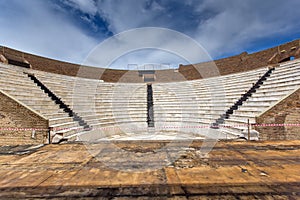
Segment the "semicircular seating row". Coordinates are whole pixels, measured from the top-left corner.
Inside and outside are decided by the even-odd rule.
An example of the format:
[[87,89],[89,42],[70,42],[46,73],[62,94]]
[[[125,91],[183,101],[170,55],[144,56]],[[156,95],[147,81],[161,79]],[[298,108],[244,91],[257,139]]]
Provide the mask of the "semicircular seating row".
[[[143,83],[108,83],[97,80],[73,77],[28,69],[0,63],[0,89],[6,92],[49,119],[49,124],[59,132],[63,134],[65,138],[72,139],[83,133],[81,125],[60,108],[31,80],[23,72],[32,73],[49,89],[60,98],[90,126],[101,133],[100,137],[117,134],[126,134],[131,133],[136,134],[147,131],[147,85]],[[245,92],[249,90],[268,69],[264,67],[256,70],[211,78],[188,81],[168,83],[153,83],[154,122],[156,132],[182,132],[201,135],[205,130],[196,128],[202,126],[208,129],[210,125],[230,108]],[[224,125],[232,127],[222,128],[218,131],[225,134],[227,138],[235,138],[239,136],[244,127],[235,127],[236,124],[245,124],[249,118],[251,123],[255,123],[255,117],[281,99],[300,85],[300,78],[299,74],[300,60],[296,60],[280,65],[256,92],[225,121]]]

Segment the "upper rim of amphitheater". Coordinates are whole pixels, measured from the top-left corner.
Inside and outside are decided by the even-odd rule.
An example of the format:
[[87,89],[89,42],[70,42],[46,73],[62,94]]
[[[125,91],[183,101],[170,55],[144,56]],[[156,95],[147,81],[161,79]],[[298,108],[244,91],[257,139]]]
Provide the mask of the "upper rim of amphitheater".
[[[154,74],[154,78],[159,80],[156,82],[174,82],[207,78],[220,75],[225,75],[243,72],[269,66],[275,66],[282,62],[290,60],[291,58],[296,59],[300,58],[300,38],[292,41],[257,52],[249,54],[245,52],[232,56],[211,61],[187,65],[182,65],[180,64],[178,68],[174,69],[136,70],[115,69],[86,66],[44,57],[28,53],[0,45],[0,62],[30,68],[36,70],[64,75],[82,77],[80,78],[99,79],[105,82],[131,82],[135,83],[144,82],[144,75],[150,73],[143,73],[151,70],[150,74]],[[208,69],[213,64],[216,69],[217,73],[205,73],[205,78],[200,71],[204,69]]]

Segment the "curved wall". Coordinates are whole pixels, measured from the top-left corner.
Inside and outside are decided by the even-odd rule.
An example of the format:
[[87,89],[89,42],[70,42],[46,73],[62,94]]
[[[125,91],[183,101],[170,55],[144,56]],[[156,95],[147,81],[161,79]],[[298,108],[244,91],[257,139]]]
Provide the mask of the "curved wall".
[[[119,70],[90,67],[79,67],[81,65],[64,62],[43,57],[19,51],[5,47],[1,47],[0,61],[4,62],[8,62],[8,59],[12,59],[18,61],[18,62],[29,63],[32,69],[65,75],[96,79],[101,79],[107,82],[142,82],[144,81],[142,77],[138,75],[138,71],[130,70]],[[234,56],[213,61],[219,69],[220,75],[224,75],[246,71],[252,70],[258,68],[269,65],[276,64],[291,57],[300,58],[300,40],[296,40],[291,42],[275,47],[255,53],[249,54],[245,52],[239,55]],[[215,76],[215,74],[200,74],[202,68],[208,68],[213,62],[207,62],[205,63],[201,63],[190,65],[180,65],[177,71],[173,69],[167,70],[156,70],[155,72],[156,82],[173,82],[187,80],[192,80]]]

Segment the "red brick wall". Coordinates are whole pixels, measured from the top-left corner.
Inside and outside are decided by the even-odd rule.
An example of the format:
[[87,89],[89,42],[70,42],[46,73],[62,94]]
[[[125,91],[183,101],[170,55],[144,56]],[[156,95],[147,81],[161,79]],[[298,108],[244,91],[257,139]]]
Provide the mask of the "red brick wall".
[[[0,91],[0,128],[29,128],[44,129],[48,129],[49,125],[48,120],[42,117],[16,101]],[[14,144],[40,144],[47,143],[47,135],[48,131],[45,130],[35,131],[35,138],[31,138],[32,134],[32,130],[0,130],[0,143],[1,145],[5,144],[9,145]]]
[[[266,66],[270,64],[275,64],[286,58],[291,56],[295,56],[295,58],[300,58],[300,40],[296,40],[291,42],[275,47],[252,54],[248,54],[245,52],[239,55],[234,56],[214,61],[215,67],[216,65],[221,75],[224,75],[241,72],[247,71],[259,68]],[[196,76],[192,73],[191,75],[190,71],[195,71],[197,68],[201,73],[201,67],[209,64],[212,65],[212,63],[199,63],[201,64],[188,65],[184,65],[180,66],[179,71],[189,80],[197,79],[200,76]],[[270,60],[273,56],[274,60]]]
[[[300,59],[300,40],[296,40],[285,44],[252,54],[248,54],[245,52],[239,55],[234,56],[214,61],[213,63],[202,63],[191,65],[180,65],[178,72],[181,74],[174,73],[174,69],[170,70],[169,76],[166,78],[165,74],[166,70],[162,72],[157,71],[159,79],[166,80],[175,81],[179,79],[191,80],[209,77],[219,75],[224,75],[246,71],[266,66],[270,64],[275,64],[288,57],[293,56]],[[17,56],[23,58],[29,62],[33,69],[72,76],[76,76],[97,79],[101,79],[107,82],[117,82],[123,78],[123,80],[127,80],[131,82],[139,82],[142,80],[138,77],[134,78],[136,71],[106,69],[91,67],[80,67],[80,65],[63,62],[38,56],[22,52],[8,48],[1,47],[0,54]],[[218,67],[210,70],[214,66]],[[295,47],[293,51],[291,47]],[[125,78],[124,76],[129,77],[131,78]]]
[[[291,94],[286,98],[281,101],[271,108],[269,109],[261,115],[256,118],[256,123],[261,124],[300,124],[300,87],[298,90]],[[296,126],[273,126],[269,127],[256,127],[255,129],[260,132],[261,139],[266,140],[287,140],[300,139],[300,127]]]

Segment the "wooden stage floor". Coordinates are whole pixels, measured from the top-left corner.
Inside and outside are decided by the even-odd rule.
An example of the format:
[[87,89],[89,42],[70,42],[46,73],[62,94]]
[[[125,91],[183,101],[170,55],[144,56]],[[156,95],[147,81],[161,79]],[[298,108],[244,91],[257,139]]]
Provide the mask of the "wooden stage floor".
[[230,142],[220,141],[215,144],[213,149],[207,155],[203,155],[204,146],[202,141],[121,141],[117,142],[102,142],[93,144],[73,143],[38,146],[0,146],[0,199],[43,198],[55,199],[64,198],[77,198],[92,199],[96,197],[104,199],[211,199],[300,199],[300,141],[270,141],[248,142]]

